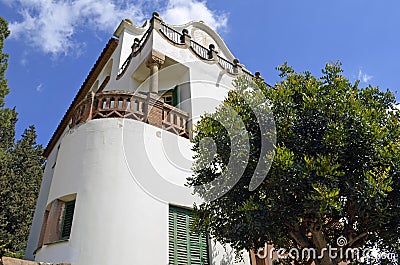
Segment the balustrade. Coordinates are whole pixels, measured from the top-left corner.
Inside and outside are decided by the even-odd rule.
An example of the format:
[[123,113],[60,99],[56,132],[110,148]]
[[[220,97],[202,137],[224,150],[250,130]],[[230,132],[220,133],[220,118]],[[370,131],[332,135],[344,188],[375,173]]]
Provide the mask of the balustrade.
[[[77,125],[93,119],[110,118],[125,118],[132,119],[148,123],[146,117],[148,110],[152,108],[146,95],[131,92],[121,91],[107,91],[89,97],[83,101],[76,107],[70,127],[73,127]],[[187,124],[189,117],[188,113],[174,107],[163,102],[162,109],[162,116],[159,118],[162,119],[162,128],[170,132],[189,139],[189,133],[187,128]]]

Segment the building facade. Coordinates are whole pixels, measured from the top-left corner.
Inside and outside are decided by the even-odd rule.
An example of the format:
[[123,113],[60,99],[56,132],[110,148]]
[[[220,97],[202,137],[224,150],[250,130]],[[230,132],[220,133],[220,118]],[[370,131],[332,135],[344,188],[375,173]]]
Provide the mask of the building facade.
[[129,20],[122,21],[99,57],[64,116],[45,150],[47,161],[26,252],[26,258],[34,261],[79,265],[102,264],[144,264],[148,265],[175,264],[256,264],[255,257],[243,251],[241,261],[236,261],[232,249],[228,246],[222,246],[207,236],[191,229],[193,203],[201,202],[185,184],[187,177],[191,176],[191,162],[190,127],[206,112],[212,112],[224,98],[232,85],[233,79],[240,75],[252,76],[233,56],[217,33],[202,22],[193,22],[177,26],[168,25],[155,12],[152,18],[141,27],[137,27]]

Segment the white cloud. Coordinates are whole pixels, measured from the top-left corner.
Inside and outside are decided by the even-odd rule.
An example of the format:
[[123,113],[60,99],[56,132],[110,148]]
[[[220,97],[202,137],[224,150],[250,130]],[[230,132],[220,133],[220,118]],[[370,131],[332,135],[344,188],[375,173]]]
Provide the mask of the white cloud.
[[216,30],[222,30],[226,28],[228,19],[225,13],[218,14],[208,8],[205,1],[187,0],[169,0],[167,6],[160,14],[163,19],[167,22],[171,24],[181,24],[186,23],[192,20],[201,20]]
[[360,69],[358,75],[358,79],[365,83],[368,83],[373,77],[372,75],[368,75],[368,74],[364,72]]
[[66,55],[75,49],[79,50],[80,44],[73,38],[78,29],[82,29],[86,30],[91,28],[96,30],[107,31],[114,29],[123,18],[132,17],[138,20],[143,20],[144,16],[140,7],[123,1],[114,2],[110,0],[77,0],[73,1],[59,0],[16,0],[13,4],[20,8],[19,12],[22,17],[22,21],[14,21],[9,24],[11,32],[11,37],[18,38],[23,38],[33,46],[38,47],[44,52],[54,55],[62,53]]
[[123,18],[131,18],[136,23],[140,25],[145,19],[149,18],[152,10],[161,10],[160,15],[167,23],[176,24],[185,23],[192,20],[202,20],[207,24],[217,30],[226,29],[227,21],[227,14],[218,14],[207,7],[206,1],[196,0],[167,0],[162,7],[158,0],[138,0],[134,2],[129,0],[16,0],[12,1],[8,0],[0,0],[3,3],[13,6],[18,11],[21,16],[21,20],[17,21],[11,21],[9,25],[11,32],[11,37],[23,40],[33,47],[38,48],[43,52],[55,56],[62,54],[67,55],[80,53],[85,45],[76,39],[76,32],[81,32],[85,33],[91,30],[100,31],[112,32]]
[[28,54],[27,50],[24,50],[21,55],[20,58],[20,60],[19,61],[22,66],[26,67],[28,64]]
[[37,84],[36,91],[40,93],[44,90],[43,84],[39,84],[38,86]]

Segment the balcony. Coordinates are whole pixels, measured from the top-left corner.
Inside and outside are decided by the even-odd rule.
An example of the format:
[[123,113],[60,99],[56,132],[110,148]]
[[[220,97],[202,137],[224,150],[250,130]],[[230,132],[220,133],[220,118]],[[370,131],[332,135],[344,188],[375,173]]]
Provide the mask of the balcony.
[[188,124],[189,114],[172,106],[160,101],[157,95],[146,95],[125,91],[107,91],[90,96],[78,104],[74,111],[73,117],[70,126],[71,128],[90,120],[108,118],[122,118],[131,119],[144,122],[158,127],[182,137],[189,138]]
[[253,75],[239,63],[238,58],[230,61],[219,55],[215,48],[215,44],[210,44],[208,48],[193,40],[189,34],[188,30],[184,29],[180,32],[169,26],[160,18],[158,14],[154,13],[150,23],[149,27],[139,40],[139,38],[135,38],[130,55],[125,60],[118,71],[117,79],[120,79],[125,73],[133,58],[140,54],[151,34],[154,30],[175,46],[188,49],[201,60],[211,63],[215,63],[228,74],[232,75],[234,77],[239,75],[243,75],[247,78],[251,79]]

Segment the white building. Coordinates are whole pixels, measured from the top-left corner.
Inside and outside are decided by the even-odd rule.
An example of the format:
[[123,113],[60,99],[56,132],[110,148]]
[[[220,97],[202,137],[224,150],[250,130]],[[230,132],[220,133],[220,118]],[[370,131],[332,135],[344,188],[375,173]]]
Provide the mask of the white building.
[[47,162],[27,247],[26,258],[37,261],[78,265],[111,264],[143,264],[147,265],[184,264],[250,264],[249,253],[243,252],[243,261],[235,262],[231,249],[220,245],[205,235],[189,231],[193,202],[200,202],[184,184],[191,173],[190,128],[199,115],[213,110],[225,96],[234,78],[240,74],[251,75],[233,56],[217,33],[202,22],[193,22],[178,26],[166,25],[155,12],[152,19],[139,28],[128,20],[122,21],[101,54],[56,130],[45,151]]

